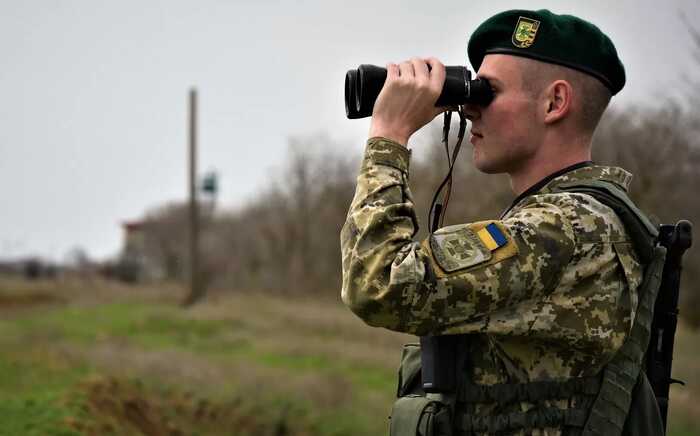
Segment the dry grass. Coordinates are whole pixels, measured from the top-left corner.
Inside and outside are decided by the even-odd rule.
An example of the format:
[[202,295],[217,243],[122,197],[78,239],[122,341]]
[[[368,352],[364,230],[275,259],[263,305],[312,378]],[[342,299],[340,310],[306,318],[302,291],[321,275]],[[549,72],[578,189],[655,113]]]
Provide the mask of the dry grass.
[[[40,314],[62,313],[66,308],[79,308],[86,314],[117,303],[119,310],[133,302],[144,318],[133,318],[134,331],[126,336],[107,330],[88,343],[72,340],[58,329],[17,328],[18,335],[1,339],[3,346],[21,354],[25,343],[66,367],[88,366],[92,375],[81,389],[88,394],[90,412],[105,415],[96,423],[115,427],[121,419],[129,429],[142,430],[159,422],[177,424],[167,413],[170,397],[152,393],[138,401],[133,383],[163,388],[174,387],[190,400],[180,405],[190,424],[208,413],[216,414],[242,402],[253,405],[276,404],[278,416],[286,415],[290,403],[302,408],[296,412],[316,424],[289,429],[288,434],[376,434],[385,430],[385,421],[394,393],[393,386],[402,343],[416,341],[414,337],[366,326],[336,299],[288,298],[250,293],[238,294],[219,294],[188,310],[177,306],[184,292],[176,286],[133,287],[104,282],[60,281],[30,283],[11,280],[0,280],[0,319],[24,320]],[[674,366],[674,377],[684,380],[688,386],[671,388],[670,435],[700,434],[700,352],[697,347],[700,334],[681,325],[678,330]],[[255,425],[242,408],[233,420],[208,422],[216,435],[216,425]],[[208,336],[194,336],[183,343],[179,338],[189,329],[205,325]],[[95,427],[73,420],[70,425],[86,434],[99,434]],[[339,433],[329,433],[337,418],[350,420]],[[209,401],[205,412],[193,398]],[[146,334],[161,334],[144,342]],[[110,395],[122,399],[109,401]],[[365,430],[352,431],[354,425]],[[157,431],[169,430],[166,424]],[[153,322],[167,320],[162,326]],[[109,323],[98,328],[110,328]]]

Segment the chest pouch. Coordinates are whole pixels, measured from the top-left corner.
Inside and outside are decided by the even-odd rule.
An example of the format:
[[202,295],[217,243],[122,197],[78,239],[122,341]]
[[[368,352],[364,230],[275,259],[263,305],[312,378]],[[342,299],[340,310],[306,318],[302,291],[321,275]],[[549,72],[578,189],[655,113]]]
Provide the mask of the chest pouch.
[[448,406],[441,402],[421,395],[412,394],[407,396],[401,397],[395,402],[392,408],[390,426],[390,436],[452,436],[452,423],[450,410]]

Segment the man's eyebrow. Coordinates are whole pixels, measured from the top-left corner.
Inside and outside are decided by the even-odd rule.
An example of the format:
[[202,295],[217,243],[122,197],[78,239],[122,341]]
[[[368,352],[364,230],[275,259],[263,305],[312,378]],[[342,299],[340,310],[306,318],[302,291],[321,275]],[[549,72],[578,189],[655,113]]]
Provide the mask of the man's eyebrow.
[[485,79],[492,83],[500,85],[502,85],[502,82],[498,79],[489,75],[479,74],[481,75],[477,75],[477,79]]

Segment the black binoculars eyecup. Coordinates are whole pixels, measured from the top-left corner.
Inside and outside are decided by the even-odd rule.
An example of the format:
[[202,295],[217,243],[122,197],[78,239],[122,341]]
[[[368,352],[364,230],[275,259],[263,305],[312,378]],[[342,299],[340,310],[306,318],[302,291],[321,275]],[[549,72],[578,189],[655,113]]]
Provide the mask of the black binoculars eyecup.
[[[355,119],[367,117],[372,115],[374,104],[386,80],[387,72],[385,68],[367,64],[363,64],[356,69],[350,70],[346,73],[345,82],[345,104],[346,114],[349,119]],[[466,104],[488,105],[493,98],[493,94],[490,85],[486,79],[471,80],[471,73],[465,66],[446,66],[446,76],[442,91],[436,102],[435,106],[456,106]]]

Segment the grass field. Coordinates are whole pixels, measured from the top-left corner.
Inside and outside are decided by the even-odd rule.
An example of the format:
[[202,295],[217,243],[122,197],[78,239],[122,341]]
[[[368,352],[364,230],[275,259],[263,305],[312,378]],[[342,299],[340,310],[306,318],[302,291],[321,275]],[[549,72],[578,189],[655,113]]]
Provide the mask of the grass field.
[[[249,294],[217,297],[185,311],[177,305],[181,292],[175,287],[130,287],[90,281],[25,282],[0,278],[0,435],[271,435],[386,435],[387,418],[395,390],[395,375],[402,344],[415,338],[366,327],[337,301],[274,297]],[[672,391],[670,435],[700,435],[700,352],[697,347],[700,334],[682,330],[678,334],[674,375],[689,385]]]

